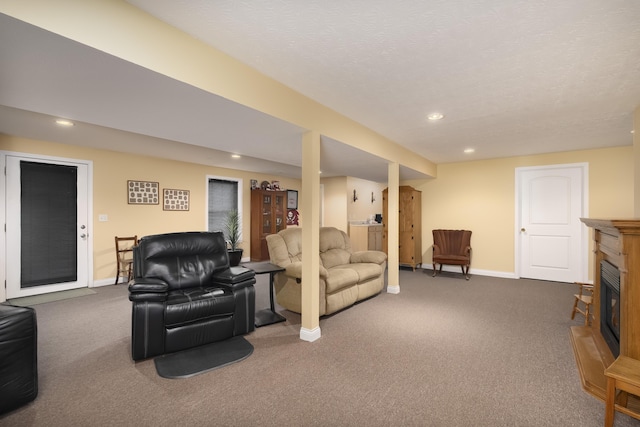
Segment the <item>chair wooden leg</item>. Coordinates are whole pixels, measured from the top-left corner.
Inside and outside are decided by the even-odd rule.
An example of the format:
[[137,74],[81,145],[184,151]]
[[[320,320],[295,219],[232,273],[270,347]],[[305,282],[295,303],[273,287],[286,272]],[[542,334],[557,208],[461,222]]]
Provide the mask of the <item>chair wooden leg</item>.
[[585,315],[585,326],[589,326],[590,322],[590,310],[591,304],[586,304]]
[[612,427],[614,422],[615,410],[615,379],[609,377],[607,380],[607,390],[605,406],[605,418],[604,423],[605,427]]
[[437,263],[433,263],[433,272],[432,277],[435,277],[437,273]]
[[576,296],[574,303],[572,311],[571,317],[572,321],[575,317],[577,311],[578,299]]
[[469,270],[470,266],[468,265],[464,266],[461,266],[463,275],[464,275],[466,280],[468,280],[470,279]]

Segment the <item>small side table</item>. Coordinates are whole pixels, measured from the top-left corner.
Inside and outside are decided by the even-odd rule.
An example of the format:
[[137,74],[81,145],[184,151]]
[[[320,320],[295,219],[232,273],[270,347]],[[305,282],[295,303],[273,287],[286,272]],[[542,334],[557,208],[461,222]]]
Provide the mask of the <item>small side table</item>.
[[269,274],[270,308],[258,311],[255,315],[255,326],[259,327],[281,322],[287,319],[275,311],[274,296],[274,290],[273,283],[275,274],[285,270],[283,267],[280,267],[269,262],[249,262],[241,264],[243,266],[254,271],[256,275],[261,274]]
[[[640,414],[627,408],[627,392],[636,395],[640,395],[640,360],[634,359],[624,356],[619,356],[605,371],[605,375],[607,379],[607,390],[605,410],[605,421],[604,425],[607,427],[613,426],[615,413],[616,410],[640,420]],[[620,400],[616,403],[616,390],[621,390]]]

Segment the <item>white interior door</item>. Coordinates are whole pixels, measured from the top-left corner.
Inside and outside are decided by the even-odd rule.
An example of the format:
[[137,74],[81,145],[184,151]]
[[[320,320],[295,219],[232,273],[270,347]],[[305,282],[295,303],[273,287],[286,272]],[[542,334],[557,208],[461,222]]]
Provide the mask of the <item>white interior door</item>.
[[[6,155],[5,197],[6,217],[5,259],[6,275],[6,298],[14,298],[85,287],[89,286],[89,167],[86,163],[16,155]],[[42,189],[46,183],[47,191]]]
[[585,276],[587,249],[586,229],[579,219],[586,214],[587,164],[579,164],[537,168],[519,168],[517,172],[519,211],[518,229],[516,233],[520,249],[519,272],[520,277],[563,282],[581,281]]

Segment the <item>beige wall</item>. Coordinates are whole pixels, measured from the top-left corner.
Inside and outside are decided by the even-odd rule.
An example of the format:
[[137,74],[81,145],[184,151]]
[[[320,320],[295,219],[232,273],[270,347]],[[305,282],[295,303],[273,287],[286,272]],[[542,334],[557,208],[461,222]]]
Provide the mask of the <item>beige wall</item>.
[[[114,246],[114,235],[145,235],[175,231],[193,231],[206,230],[206,192],[208,175],[243,179],[243,239],[244,257],[249,257],[250,239],[250,180],[279,180],[282,188],[300,190],[300,180],[187,163],[149,157],[138,156],[109,151],[0,135],[0,150],[37,154],[93,161],[93,229],[94,270],[93,279],[98,280],[115,277],[116,272]],[[164,211],[161,205],[128,205],[126,196],[127,180],[142,180],[159,182],[160,189],[164,188],[185,189],[190,191],[190,210],[185,212]],[[108,214],[108,222],[98,222],[99,214]]]
[[[633,146],[626,147],[438,165],[438,179],[402,182],[422,191],[423,233],[423,263],[431,264],[432,228],[468,228],[474,231],[472,242],[474,250],[472,268],[487,271],[510,273],[515,271],[514,246],[515,202],[515,168],[522,167],[585,162],[589,164],[589,217],[626,218],[634,216],[633,179]],[[243,179],[243,210],[244,249],[249,250],[250,228],[250,180],[280,180],[282,187],[300,191],[301,181],[286,178],[120,153],[0,135],[0,150],[30,153],[92,161],[94,174],[93,190],[94,281],[115,277],[113,236],[134,234],[143,235],[173,231],[206,230],[206,175],[224,176]],[[353,178],[340,177],[323,179],[324,195],[325,225],[348,230],[348,217],[381,212],[381,196],[371,205],[370,198],[372,189],[384,185]],[[191,190],[191,205],[189,212],[167,212],[159,205],[128,205],[126,199],[126,183],[128,179],[158,181],[161,187]],[[351,198],[354,186],[358,186],[358,200],[355,204]],[[98,214],[108,214],[109,222],[98,222]]]
[[511,273],[515,271],[514,247],[515,203],[515,168],[524,167],[585,162],[589,164],[589,217],[616,218],[634,217],[633,193],[634,171],[633,146],[607,149],[581,151],[460,163],[442,164],[438,166],[438,179],[406,183],[422,191],[423,233],[423,263],[431,264],[431,249],[433,242],[431,230],[437,228],[462,228],[473,230],[472,244],[473,250],[472,268],[489,271]]
[[348,225],[347,196],[347,177],[334,177],[332,178],[324,178],[320,180],[324,188],[324,194],[323,205],[324,217],[323,226],[334,227],[343,230],[347,230]]
[[[363,221],[368,220],[369,216],[373,214],[382,214],[382,192],[388,185],[374,182],[353,177],[347,177],[347,208],[349,221]],[[359,200],[353,201],[353,191],[355,190]],[[372,192],[375,200],[372,203]]]

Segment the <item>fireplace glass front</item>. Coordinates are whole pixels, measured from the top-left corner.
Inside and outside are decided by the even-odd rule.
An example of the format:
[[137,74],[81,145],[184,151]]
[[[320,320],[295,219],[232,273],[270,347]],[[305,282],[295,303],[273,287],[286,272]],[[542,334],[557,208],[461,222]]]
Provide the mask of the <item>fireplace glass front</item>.
[[601,316],[600,325],[601,333],[615,357],[619,356],[620,318],[620,274],[618,268],[607,261],[602,260],[600,265],[601,269],[600,280],[601,285],[600,290],[601,295],[600,308]]

